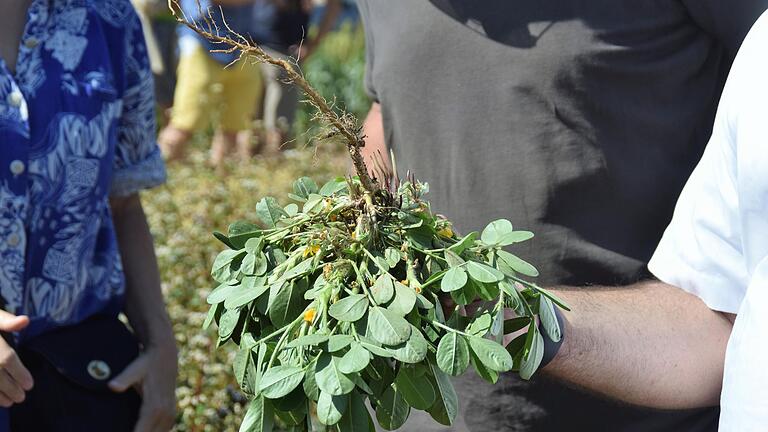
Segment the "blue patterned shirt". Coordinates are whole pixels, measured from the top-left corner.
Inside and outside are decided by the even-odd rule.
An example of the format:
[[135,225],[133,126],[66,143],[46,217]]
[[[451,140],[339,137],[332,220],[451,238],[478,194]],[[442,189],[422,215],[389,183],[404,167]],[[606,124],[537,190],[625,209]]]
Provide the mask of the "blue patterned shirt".
[[123,307],[124,279],[108,200],[110,196],[125,196],[162,183],[165,178],[165,169],[155,141],[155,110],[153,82],[139,20],[128,0],[32,0],[14,74],[0,59],[0,242],[0,292],[6,311],[30,316],[32,324],[18,336],[21,341],[56,327],[76,323],[98,313],[117,314]]

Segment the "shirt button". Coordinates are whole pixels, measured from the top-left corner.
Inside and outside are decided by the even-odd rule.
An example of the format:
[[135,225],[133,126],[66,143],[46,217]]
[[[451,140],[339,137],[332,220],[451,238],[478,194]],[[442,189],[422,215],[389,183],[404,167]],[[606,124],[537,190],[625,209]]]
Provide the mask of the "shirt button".
[[7,98],[7,102],[13,107],[17,107],[21,106],[23,99],[23,95],[18,91],[14,91],[9,94]]
[[18,246],[21,240],[18,234],[14,233],[11,233],[7,240],[7,244],[11,246],[11,247],[15,247]]
[[25,171],[25,165],[22,161],[18,160],[15,160],[10,163],[10,170],[13,174],[17,176],[21,174]]
[[26,47],[31,49],[36,47],[39,43],[38,39],[34,37],[29,37],[31,38],[26,39],[24,43]]

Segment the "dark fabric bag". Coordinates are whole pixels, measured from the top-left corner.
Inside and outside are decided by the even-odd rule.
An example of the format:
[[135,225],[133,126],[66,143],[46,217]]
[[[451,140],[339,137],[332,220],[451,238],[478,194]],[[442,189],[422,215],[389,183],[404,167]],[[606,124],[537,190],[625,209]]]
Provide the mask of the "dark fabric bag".
[[23,403],[13,406],[10,411],[11,432],[89,432],[94,431],[131,432],[136,422],[141,402],[139,395],[132,389],[120,394],[112,392],[108,387],[108,382],[124,370],[139,354],[139,344],[132,332],[114,316],[95,316],[79,324],[54,330],[24,342],[17,349],[19,356],[34,378],[35,384]]

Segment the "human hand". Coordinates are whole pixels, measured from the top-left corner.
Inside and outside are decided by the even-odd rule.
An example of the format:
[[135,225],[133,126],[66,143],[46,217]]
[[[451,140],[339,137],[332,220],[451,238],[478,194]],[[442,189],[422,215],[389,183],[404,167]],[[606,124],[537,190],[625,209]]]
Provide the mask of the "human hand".
[[139,419],[135,427],[134,432],[165,432],[171,429],[174,425],[176,413],[176,404],[175,393],[177,370],[177,355],[175,343],[171,342],[162,346],[151,346],[147,349],[119,375],[109,382],[109,388],[116,392],[123,392],[132,387],[136,389],[142,397],[142,403],[139,415]]
[[[34,382],[31,374],[22,363],[16,352],[4,339],[0,338],[0,368],[6,373],[0,373],[0,407],[8,408],[16,403],[20,403],[24,401],[26,392],[32,389]],[[10,333],[19,331],[25,328],[29,323],[29,318],[25,316],[17,316],[5,311],[0,310],[0,332]]]

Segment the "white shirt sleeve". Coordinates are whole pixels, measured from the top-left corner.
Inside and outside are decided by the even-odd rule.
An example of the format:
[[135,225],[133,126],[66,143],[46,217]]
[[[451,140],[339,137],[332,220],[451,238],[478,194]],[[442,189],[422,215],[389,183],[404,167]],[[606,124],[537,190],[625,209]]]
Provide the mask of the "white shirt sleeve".
[[673,219],[649,265],[650,270],[662,281],[678,286],[698,296],[713,309],[738,314],[726,350],[719,432],[749,432],[768,431],[768,290],[768,11],[757,22],[744,42],[731,70],[721,101],[712,138],[699,164],[689,180],[678,202]]

